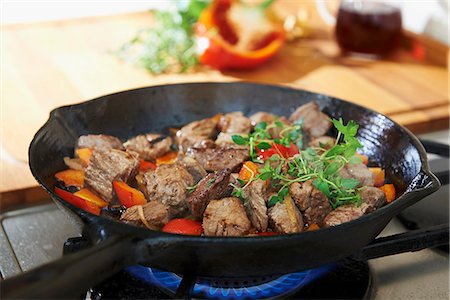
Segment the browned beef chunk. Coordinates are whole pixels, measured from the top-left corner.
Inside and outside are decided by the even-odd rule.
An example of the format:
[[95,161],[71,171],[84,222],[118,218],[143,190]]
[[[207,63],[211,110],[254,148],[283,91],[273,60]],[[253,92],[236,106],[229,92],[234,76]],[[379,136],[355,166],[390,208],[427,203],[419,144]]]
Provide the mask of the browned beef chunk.
[[302,183],[297,182],[290,184],[289,191],[291,196],[295,203],[302,213],[305,219],[308,224],[316,223],[317,225],[321,226],[325,217],[330,213],[332,209],[329,203],[328,199],[325,194],[324,194],[313,185],[313,179]]
[[185,168],[192,176],[194,180],[195,183],[197,183],[204,177],[208,174],[201,164],[198,162],[193,158],[189,156],[182,156],[181,161],[180,159],[179,164]]
[[117,149],[122,150],[124,149],[121,141],[117,138],[113,136],[105,135],[101,134],[97,135],[93,135],[89,134],[90,135],[83,135],[79,137],[76,144],[76,148],[90,148],[100,150]]
[[186,201],[191,212],[195,217],[200,218],[202,217],[204,211],[210,200],[219,199],[230,196],[233,188],[229,185],[231,173],[229,169],[224,169],[215,173],[210,173],[199,182],[196,188],[187,199]]
[[325,227],[335,226],[354,220],[377,209],[385,204],[386,200],[385,196],[383,192],[377,188],[371,187],[366,187],[362,189],[360,194],[361,198],[361,205],[357,207],[357,204],[349,204],[340,206],[328,214],[324,220]]
[[358,186],[358,187],[367,186],[373,186],[375,180],[373,172],[365,165],[361,163],[357,164],[349,164],[345,165],[339,172],[339,175],[343,177],[344,178],[352,178],[356,179],[360,182]]
[[268,198],[267,190],[267,186],[266,182],[259,179],[257,179],[248,186],[243,190],[243,196],[245,200],[244,206],[249,217],[253,225],[258,231],[265,232],[268,226],[268,219],[266,202]]
[[311,138],[322,136],[326,133],[331,126],[331,122],[329,117],[325,114],[321,112],[316,102],[310,102],[306,104],[299,107],[292,113],[290,117],[290,121],[294,122],[300,119],[303,119],[303,129],[308,135]]
[[234,197],[230,197],[219,200],[211,200],[204,213],[203,220],[203,224],[204,234],[207,236],[243,236],[248,234],[251,228],[251,223],[246,215],[245,210],[240,200]]
[[269,208],[268,212],[269,218],[269,222],[273,230],[283,233],[295,233],[303,231],[303,220],[301,215],[299,211],[295,205],[291,197],[289,195],[285,197],[282,203],[278,202],[273,207]]
[[217,133],[217,128],[216,130],[217,122],[213,119],[209,118],[190,123],[181,128],[176,134],[177,138],[177,142],[180,149],[185,152],[189,147],[199,146],[203,140],[214,139]]
[[237,145],[232,139],[232,135],[233,137],[234,133],[225,133],[221,132],[217,137],[216,141],[215,142],[216,146],[224,148],[225,148],[246,149],[248,152],[249,147],[245,145]]
[[145,185],[145,189],[144,191],[149,200],[154,201],[158,201],[168,206],[171,215],[178,216],[182,215],[187,211],[187,207],[185,201],[188,195],[187,188],[195,184],[193,177],[186,169],[178,164],[164,164],[159,166],[158,166],[156,170],[150,170],[145,173],[143,180]]
[[158,134],[152,134],[151,133],[147,134],[139,135],[128,140],[124,145],[127,151],[132,151],[137,152],[141,159],[148,160],[154,160],[170,151],[172,140],[170,137],[163,138]]
[[216,148],[192,148],[188,149],[187,154],[195,159],[208,171],[218,171],[227,168],[233,171],[238,171],[240,167],[243,162],[249,159],[248,149],[238,148],[228,148],[218,147]]
[[219,121],[218,126],[221,131],[227,133],[235,133],[246,134],[250,133],[251,127],[251,123],[250,119],[244,116],[242,112],[231,112],[233,113],[228,113],[222,116]]
[[168,207],[161,203],[157,201],[153,201],[141,206],[134,206],[127,209],[121,216],[120,220],[135,225],[145,226],[151,229],[157,230],[164,226],[170,219],[169,211]]
[[268,124],[272,123],[277,117],[277,116],[271,113],[263,112],[257,112],[249,117],[251,121],[252,126],[256,126],[258,123],[265,122]]
[[[276,121],[280,121],[282,123],[286,126],[290,126],[291,122],[285,117],[284,116],[278,117],[275,115],[270,113],[262,112],[258,112],[249,117],[250,118],[253,126],[256,126],[258,123],[265,122],[269,125]],[[282,128],[276,127],[269,129],[269,133],[272,137],[273,138],[280,138],[280,133],[282,130]]]
[[308,145],[311,147],[315,147],[319,148],[319,147],[323,148],[327,150],[332,148],[335,142],[335,140],[333,137],[327,136],[319,136],[321,137],[314,138],[310,141]]
[[85,173],[85,185],[91,188],[101,196],[104,200],[109,201],[113,198],[113,190],[112,181],[120,181],[127,182],[135,176],[138,170],[139,164],[139,159],[135,156],[129,153],[120,150],[110,149],[111,150],[102,151],[94,150]]
[[377,209],[381,207],[386,204],[386,198],[384,192],[379,189],[380,188],[370,187],[364,187],[360,192],[361,201],[369,205],[369,209],[372,211]]

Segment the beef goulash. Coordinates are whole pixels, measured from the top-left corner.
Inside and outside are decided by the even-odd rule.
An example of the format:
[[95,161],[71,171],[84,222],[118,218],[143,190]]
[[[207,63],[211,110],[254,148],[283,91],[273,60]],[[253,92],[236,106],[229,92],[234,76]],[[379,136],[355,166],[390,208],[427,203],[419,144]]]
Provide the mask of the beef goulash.
[[[310,102],[297,108],[289,118],[266,112],[258,112],[248,117],[241,112],[224,113],[202,120],[196,120],[180,128],[171,136],[153,132],[143,133],[123,141],[114,136],[92,134],[80,136],[76,142],[74,158],[65,157],[64,161],[68,168],[54,175],[56,179],[55,193],[64,200],[90,213],[113,218],[132,225],[179,234],[213,236],[261,236],[298,233],[343,224],[375,211],[395,199],[396,191],[393,184],[386,182],[384,170],[370,162],[370,158],[363,155],[364,149],[356,137],[358,126],[354,121],[332,119],[320,110],[317,102]],[[331,137],[330,132],[338,133]]]

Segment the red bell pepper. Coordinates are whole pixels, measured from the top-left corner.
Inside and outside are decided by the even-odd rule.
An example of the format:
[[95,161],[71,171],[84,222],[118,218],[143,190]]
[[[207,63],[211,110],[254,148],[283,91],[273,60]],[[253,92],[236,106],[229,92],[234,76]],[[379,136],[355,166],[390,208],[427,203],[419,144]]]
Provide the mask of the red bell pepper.
[[254,163],[250,161],[246,161],[243,165],[239,173],[238,178],[247,182],[247,181],[258,174],[258,166]]
[[280,144],[272,143],[272,147],[268,149],[265,150],[257,149],[258,157],[264,161],[265,161],[273,155],[278,154],[280,157],[287,158],[291,157],[299,153],[299,148],[293,143],[291,143],[290,147],[286,147],[286,146]]
[[86,188],[84,188],[74,193],[74,195],[79,197],[85,200],[95,204],[95,205],[100,207],[104,207],[108,205],[108,203],[95,194],[90,190]]
[[74,186],[80,188],[84,187],[84,171],[78,170],[69,169],[56,173],[54,177],[58,180],[63,182],[65,186]]
[[147,203],[147,201],[145,197],[142,192],[136,189],[131,187],[125,183],[120,181],[113,181],[113,186],[114,188],[120,203],[124,205],[124,206],[128,208],[137,205],[143,205]]
[[140,160],[139,171],[141,172],[145,172],[149,170],[153,170],[157,168],[157,165],[155,163],[143,160]]
[[[239,2],[235,0],[215,0],[206,8],[202,12],[195,27],[199,57],[199,61],[212,67],[220,70],[229,69],[247,69],[256,67],[263,63],[275,55],[283,45],[285,40],[285,33],[281,26],[273,24],[273,30],[259,41],[250,49],[242,49],[242,47],[237,47],[239,37],[230,25],[227,14],[232,6]],[[262,8],[253,8],[257,10]]]
[[203,232],[203,228],[201,223],[190,219],[186,219],[180,218],[178,219],[174,219],[170,221],[163,227],[162,231],[165,232],[177,234],[192,235],[201,235]]
[[84,210],[96,215],[100,215],[100,207],[94,204],[93,202],[87,201],[77,196],[76,195],[62,189],[55,187],[55,193],[64,200],[77,207]]

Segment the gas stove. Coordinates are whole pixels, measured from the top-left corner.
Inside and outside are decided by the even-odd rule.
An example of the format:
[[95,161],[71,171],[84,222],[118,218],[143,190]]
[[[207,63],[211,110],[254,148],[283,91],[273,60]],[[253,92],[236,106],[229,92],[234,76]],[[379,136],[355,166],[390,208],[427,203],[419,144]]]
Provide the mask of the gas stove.
[[[155,299],[178,298],[213,299],[271,299],[275,298],[308,299],[395,299],[399,298],[424,299],[449,299],[449,289],[448,246],[435,249],[427,249],[417,252],[400,254],[361,262],[348,259],[314,269],[285,275],[278,277],[259,277],[236,280],[237,279],[192,278],[138,265],[128,267],[79,297],[83,299]],[[84,247],[83,239],[80,233],[54,204],[48,204],[6,213],[1,216],[0,245],[0,270],[2,278],[7,278],[61,257],[62,253],[77,251]],[[387,226],[380,236],[388,235],[448,222],[449,195],[448,184],[437,192],[409,208]],[[431,162],[432,171],[448,175],[448,159],[437,159]]]

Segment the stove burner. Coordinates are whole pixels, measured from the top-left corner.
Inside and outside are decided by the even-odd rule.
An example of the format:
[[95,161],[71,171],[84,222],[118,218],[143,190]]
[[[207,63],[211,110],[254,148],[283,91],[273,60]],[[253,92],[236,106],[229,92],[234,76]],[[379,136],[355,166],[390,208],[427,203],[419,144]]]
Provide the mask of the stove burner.
[[[327,272],[335,268],[335,263],[315,269],[279,276],[281,277],[268,277],[241,279],[215,279],[201,278],[197,280],[193,288],[192,294],[192,298],[201,299],[263,299],[279,297],[285,297],[291,294],[317,279]],[[176,274],[146,267],[140,266],[127,267],[125,271],[147,283],[160,289],[169,294],[175,294],[181,282],[182,278]]]

